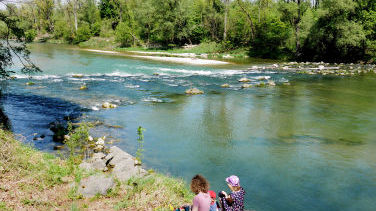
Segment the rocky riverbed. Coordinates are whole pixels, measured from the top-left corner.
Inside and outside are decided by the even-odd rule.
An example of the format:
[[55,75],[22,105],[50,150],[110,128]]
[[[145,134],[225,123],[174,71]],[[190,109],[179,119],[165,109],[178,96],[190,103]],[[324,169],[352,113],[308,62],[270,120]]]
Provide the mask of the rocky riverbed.
[[338,63],[310,62],[287,62],[285,63],[274,64],[268,65],[257,66],[253,66],[248,70],[262,70],[271,69],[294,73],[314,75],[318,74],[319,75],[329,75],[348,76],[352,76],[364,74],[369,73],[376,73],[376,65],[372,64],[356,64],[352,63],[348,64],[341,63],[337,64]]

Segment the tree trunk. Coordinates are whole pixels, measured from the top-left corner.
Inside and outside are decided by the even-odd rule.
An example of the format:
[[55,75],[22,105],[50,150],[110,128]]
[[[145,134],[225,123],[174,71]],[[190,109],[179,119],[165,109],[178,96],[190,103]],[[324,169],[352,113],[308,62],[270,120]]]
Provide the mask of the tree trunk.
[[297,0],[298,8],[298,16],[295,24],[295,28],[296,44],[296,57],[300,57],[301,53],[301,48],[300,41],[299,37],[300,39],[300,26],[299,26],[301,19],[301,0]]
[[248,21],[250,22],[251,30],[252,40],[256,39],[255,38],[255,32],[254,25],[252,19],[250,15],[246,10],[242,4],[242,0],[237,0],[237,2],[241,9],[247,16]]
[[228,20],[228,8],[229,0],[225,0],[225,9],[224,24],[224,29],[223,40],[226,41],[227,35],[227,26],[228,22],[227,24]]
[[77,12],[77,4],[76,6],[77,0],[73,0],[73,8],[74,22],[75,32],[77,32],[78,28]]

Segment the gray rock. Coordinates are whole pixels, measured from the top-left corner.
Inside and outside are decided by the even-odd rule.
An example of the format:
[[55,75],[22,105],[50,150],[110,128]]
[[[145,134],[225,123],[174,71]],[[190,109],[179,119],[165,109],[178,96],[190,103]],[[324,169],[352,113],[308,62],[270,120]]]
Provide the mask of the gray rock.
[[128,160],[123,160],[123,162],[119,163],[113,168],[112,172],[115,177],[121,181],[126,181],[132,177],[134,176],[138,176],[142,173],[143,173],[142,168],[138,166],[136,168],[134,165],[134,161],[132,160],[126,159]]
[[105,167],[106,169],[106,164],[104,160],[100,159],[97,159],[93,161],[91,165],[92,165],[93,168],[100,171],[104,171]]
[[78,193],[83,195],[85,197],[93,197],[98,194],[105,195],[106,195],[108,190],[114,187],[115,184],[113,179],[105,177],[105,175],[93,175],[89,177],[82,179],[79,186],[78,191]]
[[112,166],[114,166],[119,163],[123,161],[124,160],[132,160],[133,164],[133,156],[125,152],[118,147],[117,146],[113,146],[110,148],[109,155],[113,157],[109,163]]
[[143,172],[141,167],[137,166],[136,168],[135,163],[133,156],[125,152],[119,148],[115,146],[114,146],[110,148],[110,153],[109,155],[113,157],[109,162],[109,166],[113,166],[112,174],[121,181],[125,181],[134,176],[136,176]]
[[93,160],[100,159],[102,159],[106,157],[107,156],[103,153],[99,152],[100,153],[94,153],[92,157]]
[[91,171],[95,169],[94,168],[91,163],[85,162],[86,161],[82,162],[79,166],[79,168],[83,169],[87,171]]
[[109,165],[110,161],[114,158],[114,155],[111,153],[107,154],[103,159],[106,163],[106,165]]

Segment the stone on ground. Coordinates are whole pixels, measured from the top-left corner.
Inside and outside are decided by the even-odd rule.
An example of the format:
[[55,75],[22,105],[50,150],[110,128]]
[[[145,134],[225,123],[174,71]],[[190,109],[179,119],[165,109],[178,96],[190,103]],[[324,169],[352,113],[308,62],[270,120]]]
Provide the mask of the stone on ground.
[[78,191],[78,193],[83,195],[85,197],[89,197],[89,198],[93,197],[98,194],[102,195],[106,195],[108,190],[114,187],[115,184],[113,179],[109,177],[110,178],[105,177],[105,175],[92,175],[92,176],[82,179],[79,186]]

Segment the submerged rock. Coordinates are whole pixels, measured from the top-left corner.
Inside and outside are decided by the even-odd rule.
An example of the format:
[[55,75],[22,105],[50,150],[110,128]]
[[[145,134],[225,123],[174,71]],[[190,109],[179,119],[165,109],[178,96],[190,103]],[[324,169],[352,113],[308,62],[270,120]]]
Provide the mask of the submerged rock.
[[252,85],[250,84],[242,84],[241,88],[243,89],[252,87]]
[[83,90],[87,90],[89,88],[85,85],[83,85],[78,89]]
[[250,82],[250,79],[244,77],[244,78],[239,79],[238,81],[243,83],[248,82]]
[[225,83],[226,84],[222,84],[221,87],[224,88],[229,88],[231,86],[229,84]]
[[75,78],[82,78],[85,76],[82,74],[73,74],[72,77]]
[[266,84],[263,82],[262,82],[258,84],[257,83],[256,87],[266,87]]
[[196,88],[190,88],[192,89],[188,89],[184,92],[187,94],[195,95],[200,94],[204,94],[204,92]]
[[68,132],[67,126],[60,122],[52,122],[54,123],[50,123],[50,130],[54,133],[53,136],[53,141],[58,142],[62,142],[66,139],[65,138],[64,136],[69,133]]
[[110,102],[106,102],[102,104],[102,108],[107,108],[105,109],[112,108],[116,108],[117,106],[117,105],[109,103]]
[[62,150],[64,147],[64,145],[57,145],[52,148],[55,150]]
[[273,81],[268,81],[268,85],[271,86],[276,86],[276,83]]
[[83,195],[85,197],[93,197],[97,195],[98,194],[102,195],[106,195],[109,189],[114,188],[115,184],[114,180],[110,177],[105,177],[105,175],[93,175],[89,177],[82,179],[79,185],[78,192],[78,193]]

